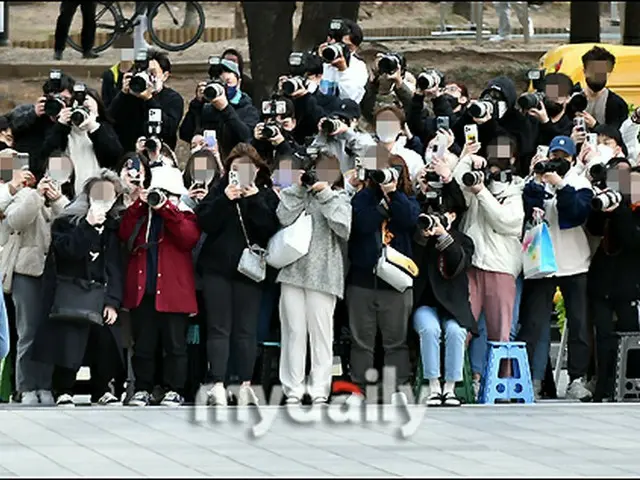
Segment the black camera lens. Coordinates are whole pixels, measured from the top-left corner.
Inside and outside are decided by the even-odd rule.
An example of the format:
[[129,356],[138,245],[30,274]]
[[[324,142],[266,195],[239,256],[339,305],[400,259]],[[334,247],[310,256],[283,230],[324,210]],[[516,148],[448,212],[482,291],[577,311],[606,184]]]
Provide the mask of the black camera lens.
[[434,227],[435,223],[434,218],[430,215],[420,215],[418,218],[417,222],[417,226],[419,230],[430,230]]
[[54,117],[58,115],[64,106],[60,100],[56,98],[48,98],[44,104],[44,111],[47,116]]
[[537,107],[540,103],[540,99],[538,95],[534,93],[528,93],[519,97],[517,102],[521,109],[526,111]]
[[147,80],[138,74],[132,77],[129,84],[129,87],[131,91],[137,94],[144,92],[147,88]]
[[265,125],[262,131],[262,138],[267,139],[271,139],[277,136],[278,134],[278,128],[272,125]]
[[225,94],[225,89],[219,82],[213,82],[206,85],[203,92],[203,97],[205,101],[210,102],[219,97]]
[[163,197],[162,193],[156,190],[153,190],[148,193],[147,199],[147,203],[152,207],[156,207],[162,202],[163,198]]
[[309,187],[315,184],[318,180],[316,172],[312,170],[307,170],[301,175],[300,180],[303,185]]
[[462,181],[465,186],[470,187],[475,186],[481,184],[484,180],[484,176],[482,172],[478,171],[473,171],[467,172],[462,176]]
[[493,106],[490,102],[486,101],[479,101],[471,104],[468,108],[469,114],[474,118],[479,118],[477,119],[484,118],[488,114],[490,110]]
[[72,112],[70,119],[71,123],[77,127],[79,127],[87,118],[87,114],[81,109],[77,109]]
[[332,44],[324,48],[321,54],[324,60],[328,62],[332,62],[341,56],[342,52],[340,47],[336,44]]
[[151,138],[149,138],[145,140],[144,147],[147,151],[154,152],[158,149],[158,144],[155,139]]
[[337,122],[336,122],[332,119],[325,119],[321,124],[321,131],[327,135],[330,135],[334,133],[338,128]]
[[539,162],[537,162],[533,167],[533,169],[534,173],[539,174],[543,174],[547,172],[547,163],[549,162],[543,161]]
[[583,93],[579,93],[572,96],[567,105],[568,109],[574,112],[583,112],[587,108],[588,102],[586,97]]
[[392,74],[398,69],[399,65],[397,59],[394,57],[388,56],[384,56],[379,60],[378,65],[378,69],[380,73],[387,74]]
[[596,183],[606,182],[607,176],[607,167],[603,164],[598,163],[594,165],[589,169],[589,174],[595,184]]

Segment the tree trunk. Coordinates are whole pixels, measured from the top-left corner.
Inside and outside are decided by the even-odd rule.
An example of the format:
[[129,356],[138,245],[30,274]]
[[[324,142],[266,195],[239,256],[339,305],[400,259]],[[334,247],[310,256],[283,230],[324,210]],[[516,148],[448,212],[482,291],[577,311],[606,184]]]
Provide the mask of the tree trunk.
[[633,45],[635,46],[640,45],[640,32],[638,31],[638,27],[640,20],[640,4],[636,2],[626,2],[624,17],[623,40],[623,45]]
[[288,57],[292,49],[292,40],[293,34],[292,19],[296,6],[294,1],[280,2],[242,2],[248,32],[249,54],[251,61],[251,72],[254,85],[254,104],[259,105],[262,100],[270,96],[279,76],[288,70]]
[[570,7],[570,39],[569,43],[573,44],[580,43],[600,43],[600,25],[599,2],[580,2],[572,1]]
[[297,51],[308,50],[325,41],[326,39],[330,21],[334,18],[345,18],[357,21],[360,2],[304,2],[301,22],[294,43],[294,49]]
[[185,15],[184,21],[181,28],[197,28],[199,24],[197,12],[193,6],[193,3],[190,2],[186,4]]

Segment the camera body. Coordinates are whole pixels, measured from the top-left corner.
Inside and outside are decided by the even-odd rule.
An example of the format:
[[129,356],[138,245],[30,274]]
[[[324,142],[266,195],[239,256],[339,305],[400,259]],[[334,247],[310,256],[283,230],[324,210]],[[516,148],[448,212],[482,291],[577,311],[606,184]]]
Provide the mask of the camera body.
[[328,136],[332,134],[337,131],[340,127],[340,121],[335,118],[325,118],[320,125],[321,132]]
[[471,187],[479,185],[485,182],[485,177],[486,179],[485,173],[481,170],[472,170],[472,171],[464,173],[462,177],[462,183],[467,187]]
[[71,123],[77,127],[81,125],[89,116],[90,112],[88,108],[83,105],[86,99],[86,86],[81,83],[77,83],[74,87],[72,104],[74,105],[73,110],[72,108],[70,119]]
[[562,160],[554,159],[549,159],[551,160],[542,161],[535,164],[533,168],[534,173],[539,174],[551,173],[553,172],[558,173],[563,168],[564,164]]
[[280,128],[275,119],[277,116],[286,114],[286,104],[284,101],[272,99],[273,100],[262,101],[262,114],[265,119],[265,124],[262,132],[261,139],[269,140],[277,136],[280,132]]
[[419,90],[428,90],[432,89],[436,87],[444,87],[444,74],[436,69],[431,68],[427,69],[420,73],[416,79],[416,85]]
[[67,103],[60,93],[61,85],[61,78],[62,72],[58,69],[52,69],[50,72],[49,77],[51,89],[51,93],[48,94],[44,103],[44,111],[47,116],[56,117],[63,108],[67,107]]
[[319,181],[316,169],[316,164],[320,151],[317,147],[306,147],[304,154],[296,153],[294,154],[301,163],[304,171],[300,178],[302,185],[306,187],[310,187]]
[[518,98],[517,103],[523,111],[525,111],[536,108],[539,108],[543,101],[545,97],[543,93],[539,92],[534,92],[522,95]]
[[390,75],[395,73],[399,69],[404,70],[405,64],[406,64],[404,58],[401,54],[393,52],[389,52],[391,53],[386,53],[379,59],[377,64],[378,70],[380,74],[385,74]]
[[208,82],[205,86],[203,92],[203,98],[206,102],[210,102],[226,94],[226,86],[219,80],[215,79]]
[[160,137],[162,130],[162,113],[161,109],[149,109],[148,114],[148,136],[145,141],[145,149],[149,152],[155,153],[159,151],[162,144]]
[[136,94],[140,94],[149,88],[152,84],[151,76],[148,71],[149,63],[146,50],[139,50],[135,55],[134,65],[132,71],[132,76],[130,80],[129,87],[130,91]]
[[126,167],[127,171],[127,175],[128,175],[132,184],[136,186],[140,186],[141,182],[140,178],[141,174],[142,165],[139,157],[135,156],[127,160]]
[[449,227],[449,221],[447,217],[443,214],[439,213],[433,213],[429,214],[423,214],[419,215],[417,222],[417,227],[420,231],[425,230],[432,230],[436,226],[436,222],[439,220],[441,225],[446,229],[450,228]]
[[165,193],[162,190],[153,188],[149,190],[147,197],[147,201],[148,205],[154,208],[166,201],[167,198]]
[[400,169],[395,167],[389,167],[383,169],[369,170],[367,173],[369,179],[376,183],[380,185],[386,185],[398,181],[400,174]]
[[569,116],[573,116],[577,113],[584,112],[586,109],[588,104],[588,100],[583,92],[577,92],[579,93],[574,93],[567,103],[565,109],[569,115]]
[[595,210],[603,211],[621,203],[622,201],[622,197],[621,193],[616,191],[607,189],[599,193],[592,198],[591,206]]
[[498,109],[496,103],[489,98],[485,98],[471,103],[468,108],[469,114],[474,118],[484,118],[488,116],[496,117]]
[[337,42],[328,45],[322,50],[321,55],[323,59],[326,63],[331,63],[339,58],[344,57],[348,62],[350,55],[350,51],[347,45],[341,42]]
[[282,86],[282,90],[283,94],[287,96],[291,96],[295,92],[301,89],[306,88],[307,84],[306,79],[302,76],[294,76],[288,78],[283,82]]

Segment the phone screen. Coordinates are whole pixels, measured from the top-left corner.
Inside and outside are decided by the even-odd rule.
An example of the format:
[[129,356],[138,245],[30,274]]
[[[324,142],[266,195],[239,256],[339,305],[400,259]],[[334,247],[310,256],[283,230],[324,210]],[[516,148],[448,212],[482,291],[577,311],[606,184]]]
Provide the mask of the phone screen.
[[478,142],[478,132],[477,125],[467,125],[464,127],[466,143],[471,143]]
[[448,130],[449,128],[449,117],[445,117],[439,116],[441,117],[437,117],[436,122],[437,129],[441,129]]
[[203,132],[203,136],[205,140],[208,147],[212,148],[216,145],[217,141],[216,132],[215,130],[206,130]]

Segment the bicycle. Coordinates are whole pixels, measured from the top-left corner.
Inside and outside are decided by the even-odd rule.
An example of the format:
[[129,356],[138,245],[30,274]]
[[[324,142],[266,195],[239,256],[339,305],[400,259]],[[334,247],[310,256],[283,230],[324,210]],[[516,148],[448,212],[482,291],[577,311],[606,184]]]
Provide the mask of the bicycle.
[[[205,15],[201,5],[197,2],[136,2],[135,11],[129,19],[125,17],[120,2],[108,1],[98,1],[96,8],[96,40],[103,37],[100,33],[106,33],[106,41],[99,45],[95,45],[93,50],[97,53],[105,51],[122,35],[132,34],[135,27],[141,22],[138,18],[148,8],[147,16],[148,20],[147,28],[152,42],[162,49],[173,52],[185,50],[195,44],[203,35],[205,27]],[[190,39],[177,44],[167,43],[160,38],[160,32],[166,23],[183,31],[185,37],[191,33]],[[182,9],[186,11],[187,5],[191,6],[197,17],[197,27],[192,28],[179,26],[179,22],[174,13]],[[69,36],[67,42],[70,47],[79,52],[83,52],[82,46]],[[158,16],[166,10],[169,14],[170,21],[168,22]],[[174,31],[168,37],[172,40],[183,36]]]

